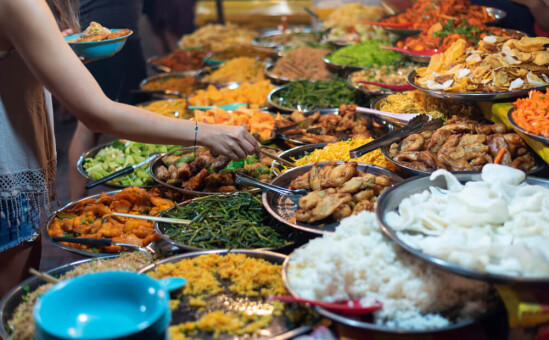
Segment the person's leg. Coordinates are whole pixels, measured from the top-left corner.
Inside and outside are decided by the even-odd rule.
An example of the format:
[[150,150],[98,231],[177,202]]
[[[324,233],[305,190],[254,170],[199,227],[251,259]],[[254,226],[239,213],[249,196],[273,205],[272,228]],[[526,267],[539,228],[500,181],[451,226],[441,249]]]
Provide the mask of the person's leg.
[[69,151],[69,171],[70,193],[71,200],[75,200],[83,197],[87,195],[87,190],[84,188],[88,180],[78,172],[76,165],[79,158],[82,154],[96,145],[99,135],[91,131],[83,124],[79,120],[77,127],[70,144]]
[[18,246],[9,249],[0,253],[0,299],[12,289],[16,285],[30,276],[29,269],[34,268],[38,270],[40,264],[41,252],[41,240],[39,238],[31,242],[25,242]]

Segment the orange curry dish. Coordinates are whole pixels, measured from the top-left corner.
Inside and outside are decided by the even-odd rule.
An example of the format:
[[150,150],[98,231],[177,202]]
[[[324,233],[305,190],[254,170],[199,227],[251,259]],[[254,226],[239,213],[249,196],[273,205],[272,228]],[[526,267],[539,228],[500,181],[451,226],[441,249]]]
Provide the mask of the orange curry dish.
[[[111,216],[113,212],[144,215],[153,215],[174,205],[174,201],[161,197],[159,189],[155,188],[148,190],[136,187],[130,187],[116,193],[112,197],[103,192],[98,198],[91,198],[83,200],[57,214],[54,221],[48,229],[48,234],[53,237],[108,238],[115,242],[127,243],[139,246],[145,246],[161,238],[155,233],[153,221],[115,216]],[[95,252],[107,252],[114,253],[122,250],[120,246],[99,247],[77,244],[67,243],[69,246],[83,250]]]

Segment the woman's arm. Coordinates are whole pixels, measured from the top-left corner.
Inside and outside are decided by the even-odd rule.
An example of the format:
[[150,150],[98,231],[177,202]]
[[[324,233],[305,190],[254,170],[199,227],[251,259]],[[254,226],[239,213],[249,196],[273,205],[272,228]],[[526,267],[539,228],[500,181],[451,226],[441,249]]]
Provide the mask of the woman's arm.
[[[72,112],[91,130],[141,142],[186,145],[193,143],[195,135],[195,123],[163,116],[131,106],[114,102],[106,97],[97,83],[65,41],[47,5],[44,0],[0,0],[0,35],[4,35],[9,40],[37,78],[55,95],[58,100]],[[208,147],[218,153],[225,154],[235,159],[257,151],[257,141],[242,127],[211,125],[198,123],[197,143]]]

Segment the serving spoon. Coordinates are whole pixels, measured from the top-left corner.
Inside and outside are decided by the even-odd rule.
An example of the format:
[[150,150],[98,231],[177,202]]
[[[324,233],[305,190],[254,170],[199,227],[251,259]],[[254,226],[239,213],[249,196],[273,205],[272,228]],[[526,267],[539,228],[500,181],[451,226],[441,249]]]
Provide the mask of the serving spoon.
[[415,87],[409,84],[388,84],[379,82],[360,80],[356,81],[358,83],[377,86],[398,92],[405,91],[413,90],[416,88]]
[[371,306],[367,306],[365,307],[361,305],[360,300],[353,300],[337,302],[333,302],[331,303],[294,297],[290,296],[269,296],[266,300],[274,300],[286,302],[299,303],[303,303],[311,305],[320,307],[325,309],[339,314],[350,315],[363,315],[370,314],[382,308],[383,304],[379,302]]

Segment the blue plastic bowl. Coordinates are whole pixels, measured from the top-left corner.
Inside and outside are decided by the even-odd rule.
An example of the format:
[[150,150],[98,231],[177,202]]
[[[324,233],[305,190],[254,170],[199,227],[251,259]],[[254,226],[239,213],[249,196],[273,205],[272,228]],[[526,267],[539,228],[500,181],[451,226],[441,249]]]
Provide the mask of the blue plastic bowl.
[[[82,36],[82,33],[73,34],[65,37],[65,39],[76,54],[89,60],[95,60],[110,57],[119,52],[123,47],[128,39],[133,33],[133,31],[129,31],[131,32],[127,35],[113,39],[91,42],[68,42],[71,40],[76,39]],[[119,31],[122,29],[113,29],[110,31]]]
[[171,314],[169,306],[169,293],[163,289],[160,282],[147,276],[131,272],[101,272],[81,276],[60,282],[38,299],[34,308],[34,317],[37,330],[44,338],[67,339],[107,339],[130,338],[141,333],[154,333],[163,332],[168,325]]

